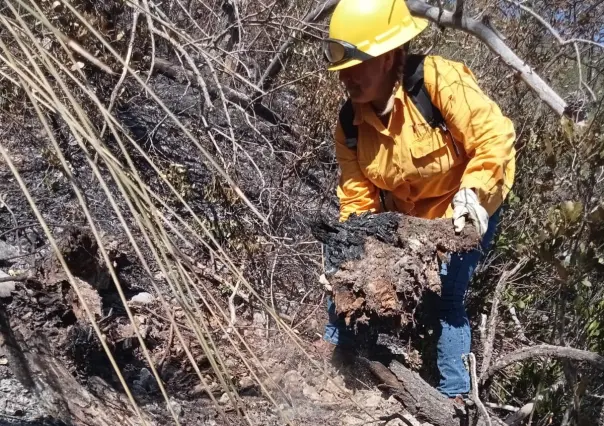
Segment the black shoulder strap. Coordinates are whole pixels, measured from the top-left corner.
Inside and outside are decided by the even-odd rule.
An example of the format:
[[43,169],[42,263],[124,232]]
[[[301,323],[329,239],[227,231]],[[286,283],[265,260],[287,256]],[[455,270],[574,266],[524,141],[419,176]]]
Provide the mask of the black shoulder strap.
[[356,149],[358,141],[358,128],[354,124],[354,110],[352,101],[348,98],[340,110],[339,115],[339,120],[343,130],[345,137],[345,142],[347,147],[351,149]]
[[425,55],[409,55],[406,60],[403,79],[403,85],[406,92],[426,121],[433,128],[445,126],[445,121],[439,109],[431,101],[430,96],[424,83],[424,65]]

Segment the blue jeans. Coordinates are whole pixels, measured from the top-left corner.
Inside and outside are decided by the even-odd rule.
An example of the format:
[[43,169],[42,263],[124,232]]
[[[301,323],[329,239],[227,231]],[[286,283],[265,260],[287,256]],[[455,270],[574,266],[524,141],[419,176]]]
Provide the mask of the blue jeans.
[[[500,211],[498,211],[490,218],[488,228],[481,243],[481,249],[477,249],[467,253],[455,253],[451,254],[449,263],[442,263],[440,272],[442,287],[438,310],[439,324],[437,348],[437,364],[440,374],[440,381],[438,389],[444,396],[453,397],[459,394],[466,395],[470,390],[470,378],[462,357],[470,352],[471,340],[471,330],[464,303],[465,295],[470,281],[482,254],[487,251],[494,237]],[[329,319],[325,330],[324,339],[336,345],[343,346],[349,346],[354,344],[354,337],[352,331],[346,328],[344,321],[337,316],[332,298],[327,298],[327,306]]]

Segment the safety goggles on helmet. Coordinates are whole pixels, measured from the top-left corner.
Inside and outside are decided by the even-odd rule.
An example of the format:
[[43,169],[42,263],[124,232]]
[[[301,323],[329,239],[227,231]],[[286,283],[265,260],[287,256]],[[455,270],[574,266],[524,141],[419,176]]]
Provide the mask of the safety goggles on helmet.
[[373,58],[373,56],[361,51],[354,45],[344,41],[335,39],[327,38],[329,39],[324,40],[324,54],[327,61],[332,65],[336,65],[355,59],[360,61],[364,61]]

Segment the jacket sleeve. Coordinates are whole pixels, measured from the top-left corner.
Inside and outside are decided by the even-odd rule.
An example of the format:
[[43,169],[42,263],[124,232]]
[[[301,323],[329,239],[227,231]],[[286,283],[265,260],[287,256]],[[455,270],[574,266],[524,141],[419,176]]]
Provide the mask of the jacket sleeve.
[[358,163],[356,150],[351,149],[346,146],[344,133],[339,122],[338,123],[335,134],[336,156],[341,171],[337,193],[340,203],[340,221],[346,221],[350,214],[354,213],[358,214],[369,211],[376,212],[379,208],[379,193],[377,189],[367,178],[363,173]]
[[482,205],[491,216],[503,202],[510,190],[514,179],[515,167],[515,132],[513,124],[510,119],[503,115],[500,109],[479,87],[473,74],[464,64],[452,62],[436,57],[434,61],[435,70],[434,79],[435,86],[434,99],[442,114],[454,140],[462,143],[469,160],[461,181],[461,188],[470,188],[475,190]]

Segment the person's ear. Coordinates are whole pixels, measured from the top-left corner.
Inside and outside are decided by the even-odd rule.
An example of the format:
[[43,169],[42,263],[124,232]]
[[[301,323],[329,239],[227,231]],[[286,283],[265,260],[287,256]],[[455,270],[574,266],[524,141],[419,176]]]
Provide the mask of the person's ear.
[[396,59],[395,51],[393,50],[388,52],[384,53],[384,58],[383,69],[385,73],[389,73],[392,69],[394,67],[395,57]]

